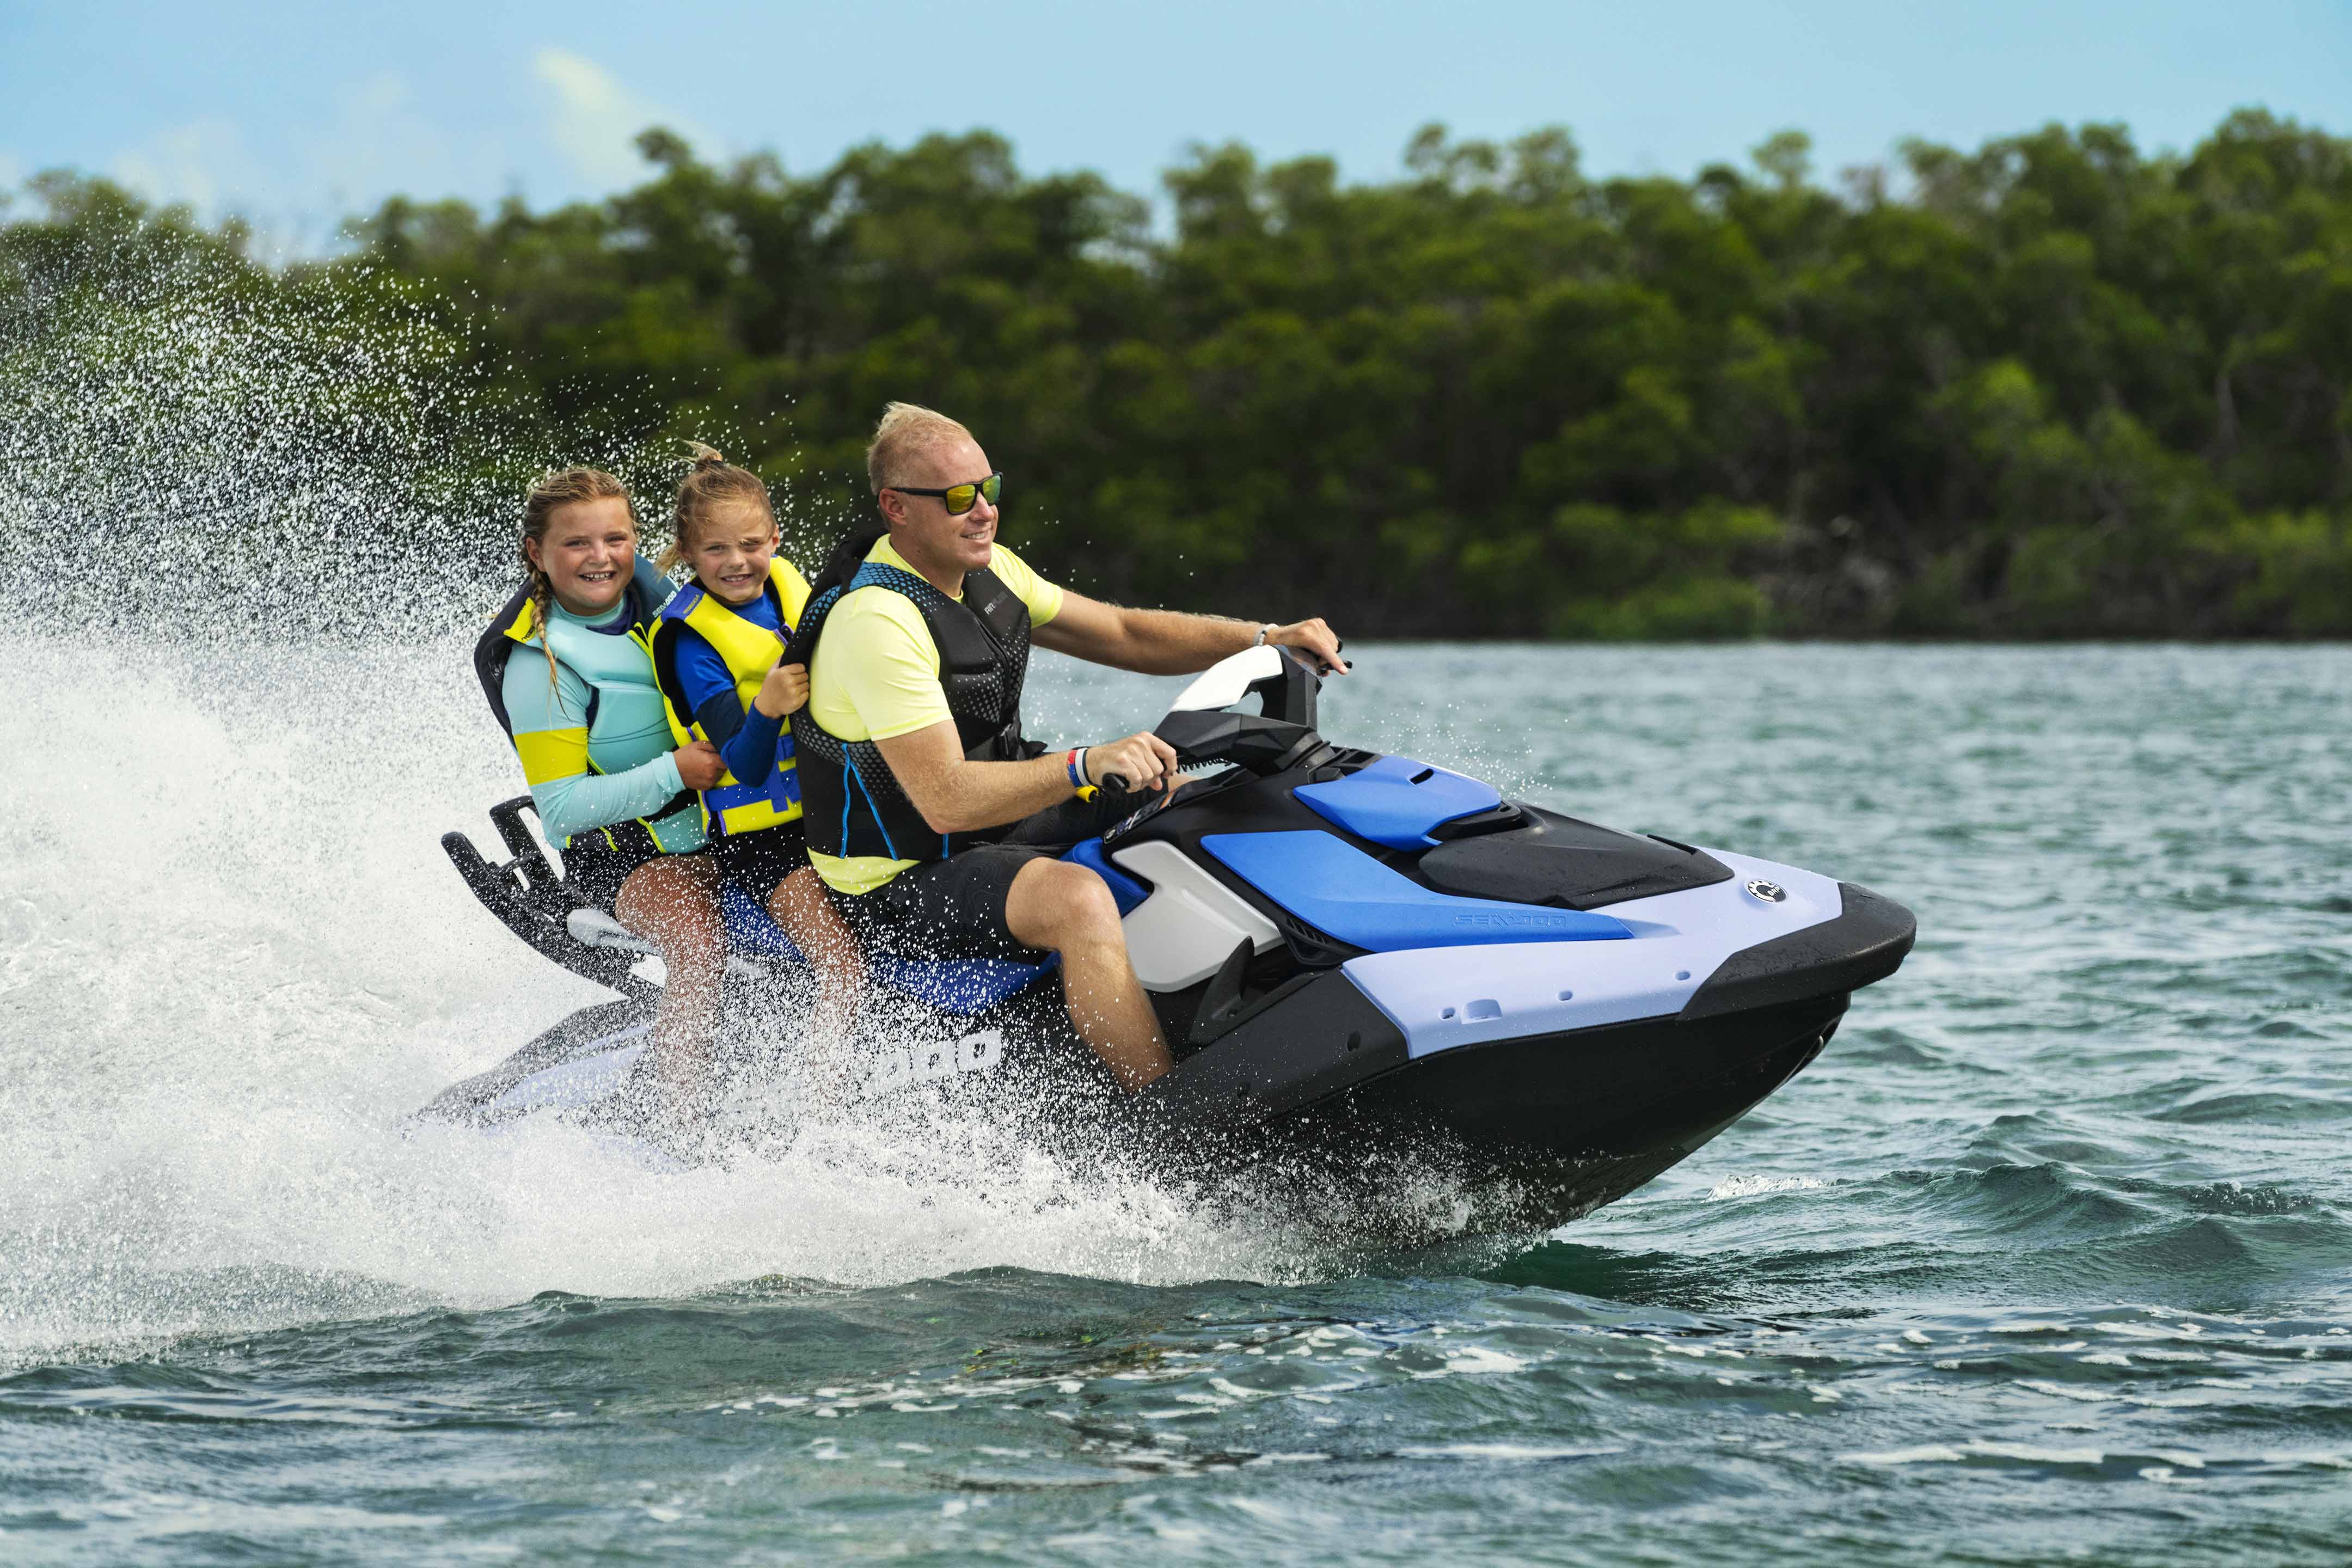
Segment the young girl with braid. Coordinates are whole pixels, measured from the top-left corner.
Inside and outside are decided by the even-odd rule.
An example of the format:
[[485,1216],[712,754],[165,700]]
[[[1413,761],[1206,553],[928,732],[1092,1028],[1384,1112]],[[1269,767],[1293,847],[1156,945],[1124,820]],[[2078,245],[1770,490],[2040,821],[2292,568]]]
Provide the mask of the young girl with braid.
[[697,791],[715,784],[724,772],[716,749],[698,742],[675,749],[653,670],[650,637],[669,585],[636,558],[636,525],[628,493],[617,479],[593,468],[572,468],[545,475],[526,498],[520,552],[529,578],[500,611],[474,650],[476,668],[491,708],[516,747],[545,837],[560,849],[568,887],[656,947],[666,966],[666,985],[653,1029],[655,1065],[669,1121],[681,1127],[694,1121],[705,1099],[727,943],[717,899],[719,868],[708,853]]

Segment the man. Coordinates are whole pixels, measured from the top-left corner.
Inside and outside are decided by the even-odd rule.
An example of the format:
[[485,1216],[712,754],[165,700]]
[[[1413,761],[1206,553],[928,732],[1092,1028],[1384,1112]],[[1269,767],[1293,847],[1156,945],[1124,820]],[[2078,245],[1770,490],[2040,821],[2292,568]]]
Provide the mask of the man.
[[[932,956],[1010,957],[1040,948],[1060,953],[1071,1022],[1124,1086],[1138,1090],[1174,1066],[1154,1012],[1130,965],[1111,890],[1093,869],[1055,858],[1060,849],[1100,832],[1150,794],[1173,789],[1178,758],[1150,731],[1105,744],[1035,757],[1020,734],[1018,702],[1030,643],[1118,668],[1157,674],[1191,673],[1261,642],[1291,647],[1339,671],[1339,642],[1320,618],[1281,626],[1108,605],[1045,582],[995,540],[1002,479],[965,426],[928,408],[891,403],[868,449],[869,478],[886,529],[857,561],[836,563],[843,589],[814,597],[794,647],[809,647],[811,695],[799,763],[812,861],[853,923],[882,948]],[[1117,775],[1136,794],[1097,797],[1099,785]]]

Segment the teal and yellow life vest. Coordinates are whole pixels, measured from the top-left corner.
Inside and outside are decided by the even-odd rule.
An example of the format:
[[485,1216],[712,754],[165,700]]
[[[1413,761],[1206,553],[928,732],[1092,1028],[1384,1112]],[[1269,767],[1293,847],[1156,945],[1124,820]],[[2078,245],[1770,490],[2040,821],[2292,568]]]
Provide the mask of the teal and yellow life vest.
[[[529,784],[534,786],[583,771],[615,774],[641,766],[674,749],[660,693],[653,679],[651,635],[670,584],[640,560],[624,594],[625,632],[598,631],[557,616],[541,627],[528,582],[507,601],[474,646],[474,667],[491,710],[516,750]],[[520,651],[535,658],[542,646],[589,689],[588,710],[578,727],[517,734],[502,689],[508,663]],[[691,791],[680,790],[654,816],[636,819],[664,852],[689,852],[701,847],[703,837]]]
[[[697,584],[688,584],[662,610],[652,638],[653,659],[672,738],[681,746],[698,739],[720,743],[706,734],[692,711],[677,670],[677,627],[689,627],[712,647],[735,679],[737,698],[748,716],[765,677],[783,654],[785,639],[741,616]],[[780,731],[774,757],[766,777],[746,783],[730,772],[700,795],[708,831],[714,835],[739,835],[797,821],[803,816],[792,721],[787,718]],[[772,559],[766,591],[776,595],[780,620],[787,638],[806,601],[807,585],[788,562]]]

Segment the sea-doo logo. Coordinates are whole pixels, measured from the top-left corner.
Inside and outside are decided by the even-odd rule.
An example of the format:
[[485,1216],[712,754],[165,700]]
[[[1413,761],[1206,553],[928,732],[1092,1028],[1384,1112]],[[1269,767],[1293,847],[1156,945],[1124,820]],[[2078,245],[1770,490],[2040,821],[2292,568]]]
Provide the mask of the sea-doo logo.
[[868,1096],[890,1093],[918,1083],[990,1072],[1003,1061],[1006,1043],[1001,1030],[988,1029],[951,1041],[942,1041],[906,1047],[884,1045],[865,1086]]
[[1496,912],[1456,913],[1453,922],[1461,925],[1488,927],[1557,929],[1571,926],[1576,923],[1570,917],[1538,913]]
[[1785,889],[1776,883],[1765,879],[1758,879],[1746,882],[1746,889],[1751,896],[1769,903],[1778,903],[1785,900],[1787,897]]

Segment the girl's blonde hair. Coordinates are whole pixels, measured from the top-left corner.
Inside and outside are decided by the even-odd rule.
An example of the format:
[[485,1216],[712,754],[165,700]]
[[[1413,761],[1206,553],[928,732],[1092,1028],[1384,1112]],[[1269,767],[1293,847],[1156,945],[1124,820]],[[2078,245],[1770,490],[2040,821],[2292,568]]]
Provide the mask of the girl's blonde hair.
[[553,596],[551,578],[530,554],[530,543],[543,543],[554,513],[565,505],[586,500],[620,498],[628,508],[633,536],[638,527],[634,504],[625,485],[611,474],[593,468],[577,466],[548,472],[535,482],[526,496],[520,556],[530,577],[530,597],[534,609],[534,622],[548,662],[551,689],[556,682],[557,668],[547,629]]
[[765,485],[754,473],[729,463],[718,449],[697,440],[687,442],[692,451],[691,466],[678,487],[673,507],[673,539],[657,558],[656,567],[667,575],[685,563],[697,527],[724,505],[753,503],[773,521],[773,510]]

